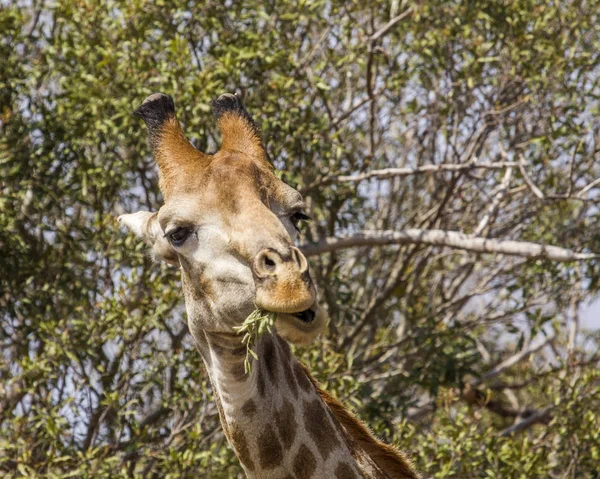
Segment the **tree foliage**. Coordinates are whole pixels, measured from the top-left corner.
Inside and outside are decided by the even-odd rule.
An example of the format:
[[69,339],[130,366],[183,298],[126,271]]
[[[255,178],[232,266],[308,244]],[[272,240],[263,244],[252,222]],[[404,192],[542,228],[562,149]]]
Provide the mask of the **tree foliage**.
[[[141,209],[156,210],[161,204],[155,169],[140,121],[130,115],[146,96],[159,90],[174,96],[186,133],[201,150],[214,151],[219,143],[209,101],[226,91],[238,91],[263,131],[267,151],[282,175],[308,197],[313,221],[303,233],[306,244],[365,231],[439,230],[460,232],[480,238],[534,242],[584,253],[600,253],[600,162],[600,6],[598,2],[478,1],[391,2],[322,0],[262,2],[106,1],[6,2],[0,8],[0,342],[0,470],[3,477],[236,477],[242,473],[222,434],[206,374],[188,334],[176,269],[151,262],[143,245],[117,228],[116,215]],[[599,331],[587,330],[579,322],[579,307],[598,295],[599,260],[558,262],[443,247],[415,242],[377,247],[367,245],[313,256],[311,267],[331,320],[327,333],[310,348],[295,351],[332,393],[349,404],[380,436],[406,450],[427,478],[518,477],[597,477],[600,460]],[[384,168],[412,168],[408,174],[348,180]],[[418,171],[424,166],[453,164],[470,168]]]

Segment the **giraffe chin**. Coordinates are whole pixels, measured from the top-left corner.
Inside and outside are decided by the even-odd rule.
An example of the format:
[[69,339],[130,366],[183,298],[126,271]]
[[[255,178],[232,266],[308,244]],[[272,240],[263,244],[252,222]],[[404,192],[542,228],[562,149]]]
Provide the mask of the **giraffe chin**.
[[275,325],[277,331],[281,337],[290,342],[297,345],[308,345],[323,331],[328,322],[328,317],[324,310],[315,305],[309,309],[299,313],[290,314],[286,313],[277,313],[277,317]]

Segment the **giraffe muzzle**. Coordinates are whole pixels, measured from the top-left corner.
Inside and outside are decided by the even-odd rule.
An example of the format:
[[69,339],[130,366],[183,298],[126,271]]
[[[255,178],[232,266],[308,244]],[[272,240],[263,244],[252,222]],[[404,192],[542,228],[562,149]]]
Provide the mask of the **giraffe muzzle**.
[[[280,252],[272,248],[268,248],[260,251],[254,260],[252,268],[256,289],[256,296],[255,301],[257,306],[266,310],[279,313],[302,314],[306,313],[316,302],[316,291],[309,273],[308,262],[298,248],[291,246],[284,252]],[[309,322],[309,316],[308,312],[305,319]]]

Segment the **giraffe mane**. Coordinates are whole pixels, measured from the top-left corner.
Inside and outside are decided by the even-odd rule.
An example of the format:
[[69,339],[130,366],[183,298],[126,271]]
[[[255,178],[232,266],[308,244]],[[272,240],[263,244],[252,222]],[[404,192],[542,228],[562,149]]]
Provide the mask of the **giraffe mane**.
[[411,462],[402,452],[395,447],[378,440],[366,425],[361,421],[341,402],[326,391],[322,389],[318,381],[312,376],[307,367],[302,364],[302,367],[318,393],[338,421],[354,441],[366,452],[382,471],[391,479],[419,479],[420,477],[415,471]]

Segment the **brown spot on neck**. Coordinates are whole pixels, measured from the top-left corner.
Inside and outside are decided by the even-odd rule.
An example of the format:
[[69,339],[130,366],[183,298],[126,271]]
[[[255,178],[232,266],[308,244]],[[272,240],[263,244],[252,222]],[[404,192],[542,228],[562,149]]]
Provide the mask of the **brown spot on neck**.
[[289,449],[292,445],[296,437],[297,425],[295,417],[295,410],[292,404],[288,401],[284,400],[283,406],[275,412],[275,423],[281,439],[285,448]]
[[256,381],[258,392],[260,396],[261,397],[265,397],[266,393],[266,382],[265,375],[263,369],[259,364],[256,371]]
[[303,391],[308,392],[314,391],[314,388],[305,371],[301,364],[297,361],[294,365],[294,373],[298,384]]
[[279,350],[280,363],[282,367],[282,372],[289,389],[295,398],[299,397],[298,396],[298,387],[294,373],[291,365],[295,358],[293,358],[290,348],[286,341],[278,337],[277,338],[277,342]]
[[318,398],[311,401],[304,401],[304,418],[306,430],[314,441],[324,460],[326,460],[333,451],[341,446],[335,429],[329,417],[321,400]]
[[266,368],[269,378],[273,384],[277,384],[278,380],[278,356],[272,339],[270,338],[266,338],[262,355],[262,359]]
[[203,302],[209,299],[214,299],[214,292],[212,284],[210,281],[197,266],[187,260],[184,255],[179,255],[178,259],[183,269],[183,275],[184,279],[182,283],[184,295],[195,302]]
[[230,365],[228,368],[229,373],[235,381],[242,382],[248,378],[248,374],[246,374],[245,368],[243,360],[238,360]]
[[248,446],[246,438],[243,432],[237,424],[233,424],[231,428],[231,439],[230,441],[240,461],[249,471],[253,471],[255,466],[250,456],[250,452]]
[[244,404],[241,409],[242,414],[249,418],[253,417],[257,410],[257,409],[256,405],[252,399],[248,399]]
[[312,478],[316,470],[317,462],[315,457],[311,450],[304,444],[302,444],[299,449],[293,461],[293,469],[297,479],[308,479]]
[[337,466],[335,472],[335,477],[338,479],[358,479],[358,477],[350,465],[346,463],[340,462]]
[[257,442],[260,464],[261,468],[266,469],[272,469],[280,465],[283,461],[283,448],[271,425],[267,425],[259,436]]

